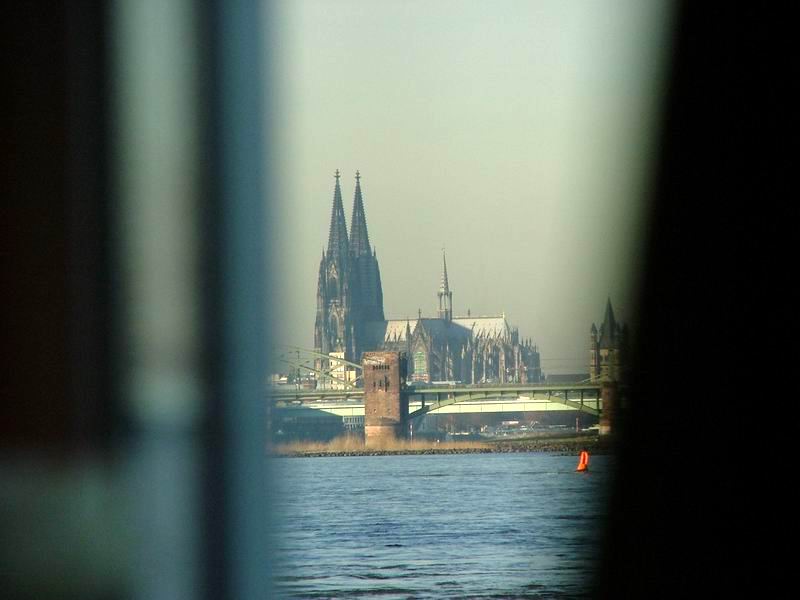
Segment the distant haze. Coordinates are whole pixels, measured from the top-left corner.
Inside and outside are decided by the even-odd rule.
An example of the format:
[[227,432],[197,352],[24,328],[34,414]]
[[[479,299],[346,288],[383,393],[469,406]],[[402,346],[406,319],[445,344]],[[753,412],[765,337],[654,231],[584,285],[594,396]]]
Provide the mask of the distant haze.
[[656,138],[671,12],[669,3],[633,0],[612,2],[435,2],[397,1],[289,1],[278,4],[268,25],[272,66],[272,143],[277,179],[267,183],[278,203],[272,209],[276,249],[267,279],[275,285],[268,312],[282,342],[312,348],[318,265],[328,234],[335,169],[340,169],[349,232],[356,169],[360,171],[370,242],[377,248],[387,318],[435,316],[442,250],[445,246],[455,314],[501,314],[539,345],[544,373],[587,372],[590,323],[600,321],[609,295],[619,320],[631,319],[652,158],[656,157]]

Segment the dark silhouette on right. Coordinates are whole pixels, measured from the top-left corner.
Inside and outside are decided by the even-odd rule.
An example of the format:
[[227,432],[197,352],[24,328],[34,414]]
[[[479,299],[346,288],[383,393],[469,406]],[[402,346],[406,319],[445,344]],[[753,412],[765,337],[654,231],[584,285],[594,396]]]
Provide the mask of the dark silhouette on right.
[[[778,63],[792,54],[784,45],[789,38],[773,34],[764,11],[721,8],[705,3],[682,3],[676,7],[672,56],[663,103],[661,134],[653,148],[657,152],[647,244],[632,351],[628,409],[621,412],[615,429],[617,469],[593,598],[664,598],[757,596],[775,581],[764,573],[780,562],[779,544],[764,544],[763,535],[782,535],[788,528],[770,521],[785,512],[764,506],[780,497],[769,490],[786,476],[765,476],[776,461],[779,436],[764,440],[767,411],[751,406],[754,397],[744,392],[752,382],[774,378],[789,383],[796,368],[779,364],[792,356],[788,339],[797,316],[786,281],[790,253],[776,247],[797,237],[779,230],[796,221],[774,174],[795,172],[787,152],[775,145],[788,112],[779,106],[787,80]],[[736,458],[722,468],[708,462],[723,450]],[[780,384],[769,397],[790,399]],[[755,350],[744,358],[737,348]]]

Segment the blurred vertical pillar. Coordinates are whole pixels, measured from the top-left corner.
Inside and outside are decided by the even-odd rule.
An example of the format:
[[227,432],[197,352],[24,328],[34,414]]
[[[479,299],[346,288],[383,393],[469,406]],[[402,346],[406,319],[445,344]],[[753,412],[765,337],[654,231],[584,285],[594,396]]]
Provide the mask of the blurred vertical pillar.
[[195,5],[189,0],[171,2],[120,0],[112,4],[110,31],[112,98],[113,190],[117,205],[113,227],[118,248],[120,346],[118,363],[125,418],[130,423],[131,435],[126,444],[126,480],[128,488],[128,512],[137,536],[132,540],[131,593],[134,598],[198,597],[202,592],[204,530],[202,526],[203,431],[207,417],[204,405],[207,385],[202,367],[202,299],[200,210],[203,203],[200,165],[202,116],[199,89],[199,38]]
[[207,531],[206,579],[207,597],[237,599],[269,597],[269,575],[266,485],[266,434],[267,420],[264,388],[266,365],[266,296],[263,282],[267,266],[265,182],[270,180],[265,141],[269,134],[262,117],[269,113],[262,85],[267,76],[262,59],[266,46],[261,27],[268,4],[254,0],[227,1],[204,5],[202,27],[206,36],[205,79],[207,141],[209,174],[205,231],[215,232],[205,239],[207,264],[204,272],[208,291],[205,369],[213,375],[209,399],[210,416],[206,452],[207,469],[205,505]]
[[114,4],[112,33],[114,66],[115,167],[120,209],[116,226],[121,243],[123,359],[121,367],[128,413],[134,431],[129,448],[130,500],[137,527],[134,596],[144,598],[206,597],[223,599],[263,597],[268,588],[265,435],[263,386],[266,333],[264,329],[265,216],[262,180],[265,172],[261,54],[261,4],[242,1],[199,3],[188,0],[122,0]]

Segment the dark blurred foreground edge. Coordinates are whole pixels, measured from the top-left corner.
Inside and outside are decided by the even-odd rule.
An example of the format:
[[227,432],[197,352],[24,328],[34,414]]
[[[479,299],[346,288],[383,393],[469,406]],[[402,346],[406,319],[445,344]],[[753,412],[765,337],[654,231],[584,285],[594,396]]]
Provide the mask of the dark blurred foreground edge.
[[[781,454],[780,438],[792,438],[793,404],[779,401],[794,394],[788,336],[797,319],[785,310],[796,293],[790,287],[795,271],[793,251],[796,194],[778,188],[782,177],[797,170],[775,132],[787,120],[779,92],[792,73],[777,67],[791,52],[780,44],[786,39],[761,12],[683,4],[677,22],[671,82],[668,93],[638,332],[638,372],[629,417],[622,432],[619,476],[611,504],[611,520],[593,597],[695,597],[702,592],[717,597],[772,587],[765,566],[787,550],[769,539],[770,532],[788,531],[794,522],[793,503],[774,489],[775,464],[788,462],[784,477],[794,469],[793,456]],[[1,440],[5,468],[18,457],[46,458],[54,473],[87,455],[110,461],[121,432],[114,368],[114,274],[110,268],[107,142],[107,48],[104,44],[104,11],[98,3],[15,4],[3,22],[4,87],[12,107],[3,117],[3,356]],[[208,574],[207,597],[231,597],[222,571]],[[97,594],[80,597],[128,598],[124,585]],[[205,535],[221,535],[222,520],[199,524]],[[25,514],[0,514],[1,534]],[[207,557],[234,567],[225,551]],[[10,556],[16,550],[2,534],[2,552]],[[17,588],[3,585],[4,597],[18,597]],[[209,483],[209,498],[220,492],[220,481]],[[226,497],[219,517],[236,503]],[[682,401],[666,403],[680,388]],[[209,443],[209,462],[218,459]]]
[[664,113],[646,259],[642,282],[631,407],[620,438],[619,468],[610,506],[610,519],[593,596],[611,598],[729,596],[764,593],[782,579],[771,579],[781,555],[771,538],[787,531],[787,497],[774,495],[775,483],[787,475],[777,473],[791,455],[782,454],[781,439],[791,439],[795,372],[788,340],[796,315],[790,314],[795,252],[786,246],[787,225],[797,222],[797,210],[779,184],[784,174],[795,171],[777,133],[788,115],[780,106],[789,71],[779,68],[790,54],[773,13],[733,6],[686,2],[679,7]]
[[[268,163],[262,151],[267,97],[262,95],[262,34],[266,5],[255,0],[216,2],[102,2],[76,1],[8,3],[0,20],[5,110],[0,117],[2,158],[2,366],[0,413],[0,595],[4,598],[259,598],[269,594],[264,408],[260,393],[267,335],[264,325],[265,206],[269,201],[261,185]],[[148,199],[140,190],[159,176],[157,160],[186,166],[165,175],[161,182],[167,198],[134,233]],[[198,315],[152,333],[152,313],[188,296]],[[169,250],[155,259],[175,267],[158,290],[141,283],[150,274],[142,244]],[[197,142],[175,163],[181,140],[193,135]],[[148,148],[149,155],[120,164],[135,148]],[[160,110],[177,99],[185,104],[172,112]],[[151,227],[159,216],[172,227]],[[130,258],[144,258],[139,273]]]

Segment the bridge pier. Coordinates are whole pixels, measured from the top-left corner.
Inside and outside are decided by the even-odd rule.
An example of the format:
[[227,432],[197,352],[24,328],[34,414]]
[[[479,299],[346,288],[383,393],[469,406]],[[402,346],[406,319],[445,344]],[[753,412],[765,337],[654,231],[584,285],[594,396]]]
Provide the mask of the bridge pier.
[[617,382],[613,381],[604,381],[601,388],[602,408],[599,424],[599,435],[607,435],[612,433],[617,407],[618,389]]
[[366,446],[374,448],[384,446],[398,439],[407,438],[408,420],[408,398],[403,389],[403,382],[406,376],[406,359],[398,352],[365,352],[362,359],[365,403],[364,407],[365,415],[364,425]]

